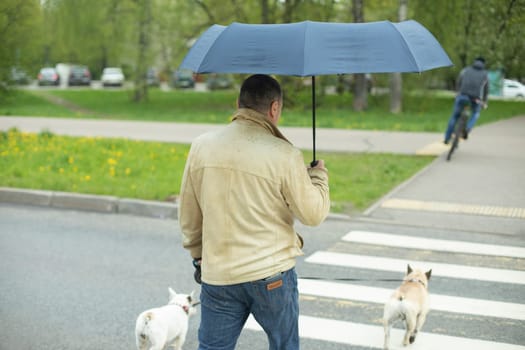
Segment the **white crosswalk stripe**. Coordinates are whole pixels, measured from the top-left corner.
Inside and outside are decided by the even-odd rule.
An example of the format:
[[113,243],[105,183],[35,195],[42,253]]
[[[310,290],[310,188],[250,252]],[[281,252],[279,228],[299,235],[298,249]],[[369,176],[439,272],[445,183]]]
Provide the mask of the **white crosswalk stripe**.
[[376,257],[321,251],[313,254],[305,260],[308,262],[320,264],[349,267],[396,272],[405,271],[408,263],[424,270],[432,269],[432,274],[435,276],[486,281],[493,282],[519,284],[525,284],[525,272],[521,271],[475,267],[469,266],[422,261],[409,261],[400,259]]
[[[321,340],[357,346],[363,346],[381,349],[383,348],[384,331],[382,327],[329,319],[305,316],[299,316],[299,334],[301,338],[305,338]],[[392,328],[390,349],[394,350],[399,349],[422,350],[465,350],[469,349],[482,350],[524,350],[525,346],[516,345],[497,342],[435,334],[423,332],[419,333],[416,341],[407,348],[398,344],[401,344],[404,331]],[[246,329],[261,331],[262,329],[251,315],[246,324]]]
[[[520,320],[525,320],[525,304],[519,304],[448,296],[431,293],[431,310],[437,310],[458,313],[505,318]],[[386,302],[392,293],[393,289],[388,289],[356,285],[321,281],[315,281],[304,279],[299,279],[298,284],[300,294],[328,297],[346,300],[362,301],[382,304]]]
[[428,250],[459,253],[474,254],[520,258],[525,258],[525,248],[467,242],[463,241],[458,241],[435,239],[415,237],[403,235],[396,235],[381,233],[362,231],[352,231],[342,238],[342,241],[372,244],[395,247],[422,249]]
[[[508,269],[472,266],[432,261],[412,261],[387,257],[354,254],[329,251],[316,251],[304,260],[309,264],[399,273],[400,280],[406,270],[407,263],[424,270],[432,269],[432,276],[474,281],[480,281],[508,286],[515,285],[520,287],[525,284],[525,271]],[[343,242],[367,244],[386,249],[391,248],[418,250],[424,251],[427,257],[434,252],[457,253],[473,255],[480,259],[484,256],[508,259],[525,259],[525,248],[510,246],[482,244],[473,242],[426,238],[380,232],[360,231],[351,231],[342,238]],[[340,344],[381,349],[383,348],[384,331],[382,326],[376,323],[382,314],[373,320],[373,324],[358,323],[305,315],[299,316],[299,331],[301,338]],[[440,311],[458,315],[470,315],[482,320],[487,317],[513,323],[517,329],[525,329],[525,303],[516,303],[446,295],[431,291],[430,298],[431,312]],[[309,296],[303,300],[316,300],[318,296],[322,300],[362,302],[383,305],[388,299],[398,284],[389,289],[361,285],[356,282],[350,284],[338,281],[299,278],[298,287],[300,295]],[[510,343],[484,340],[470,336],[461,337],[441,334],[448,327],[444,325],[440,334],[422,331],[418,334],[416,343],[410,345],[409,350],[456,350],[474,349],[479,350],[525,350],[525,345],[511,344],[517,340],[513,338]],[[404,329],[394,328],[391,334],[390,349],[408,349],[401,344],[404,333]],[[246,325],[247,329],[261,331],[260,325],[250,316]],[[339,246],[338,251],[344,249]]]

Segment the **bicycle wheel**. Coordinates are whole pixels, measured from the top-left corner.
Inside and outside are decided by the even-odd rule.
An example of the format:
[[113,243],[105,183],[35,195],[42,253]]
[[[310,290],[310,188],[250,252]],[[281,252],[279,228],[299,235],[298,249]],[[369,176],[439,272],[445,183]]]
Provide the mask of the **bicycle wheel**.
[[462,111],[460,118],[457,120],[454,131],[454,135],[450,150],[449,151],[447,157],[447,161],[450,161],[452,155],[458,146],[459,142],[459,140],[462,136],[466,128],[466,125],[469,113],[468,112],[468,108],[465,106]]
[[457,147],[459,142],[459,138],[458,127],[459,122],[457,123],[456,124],[456,128],[451,146],[447,156],[447,161],[450,161],[452,155]]

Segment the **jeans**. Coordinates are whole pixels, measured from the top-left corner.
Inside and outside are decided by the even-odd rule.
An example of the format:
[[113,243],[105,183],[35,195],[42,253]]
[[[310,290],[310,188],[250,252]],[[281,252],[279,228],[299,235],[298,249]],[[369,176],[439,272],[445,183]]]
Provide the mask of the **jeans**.
[[251,313],[267,334],[270,350],[299,350],[298,319],[299,311],[296,269],[292,269],[275,276],[257,281],[225,286],[218,286],[202,283],[201,294],[201,322],[198,335],[199,339],[199,350],[233,350],[244,325],[248,317]]
[[466,95],[459,94],[456,98],[454,103],[453,112],[449,120],[447,129],[445,135],[445,141],[449,140],[454,130],[454,127],[457,121],[461,114],[462,110],[464,106],[470,103],[472,113],[466,127],[466,131],[469,132],[471,131],[479,117],[481,108],[481,104],[476,102],[475,100]]

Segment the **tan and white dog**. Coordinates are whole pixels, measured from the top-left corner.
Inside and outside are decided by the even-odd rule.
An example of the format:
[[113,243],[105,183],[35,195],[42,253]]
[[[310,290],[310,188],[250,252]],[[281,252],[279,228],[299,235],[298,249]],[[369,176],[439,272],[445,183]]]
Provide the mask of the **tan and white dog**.
[[432,269],[425,273],[417,269],[412,269],[409,264],[407,268],[407,273],[401,285],[392,295],[385,305],[383,318],[384,332],[385,332],[384,345],[385,350],[389,349],[391,327],[396,321],[401,320],[405,321],[406,331],[403,342],[404,346],[411,344],[415,341],[416,336],[425,322],[427,314],[429,310],[429,305],[428,282],[430,278]]
[[171,344],[175,350],[180,350],[185,341],[188,328],[188,321],[190,316],[196,313],[193,292],[189,295],[175,293],[170,287],[169,289],[169,301],[167,305],[157,308],[150,309],[143,312],[137,317],[135,332],[137,349],[142,350],[160,350],[168,348]]

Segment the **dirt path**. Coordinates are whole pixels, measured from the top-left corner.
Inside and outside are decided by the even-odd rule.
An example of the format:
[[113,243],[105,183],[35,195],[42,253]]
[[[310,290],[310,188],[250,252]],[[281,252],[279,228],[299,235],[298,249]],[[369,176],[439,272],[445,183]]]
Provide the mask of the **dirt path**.
[[72,102],[52,94],[50,92],[42,90],[36,91],[30,91],[34,94],[45,99],[47,101],[56,105],[61,106],[75,113],[96,117],[103,117],[101,118],[108,117],[99,113],[80,106]]

